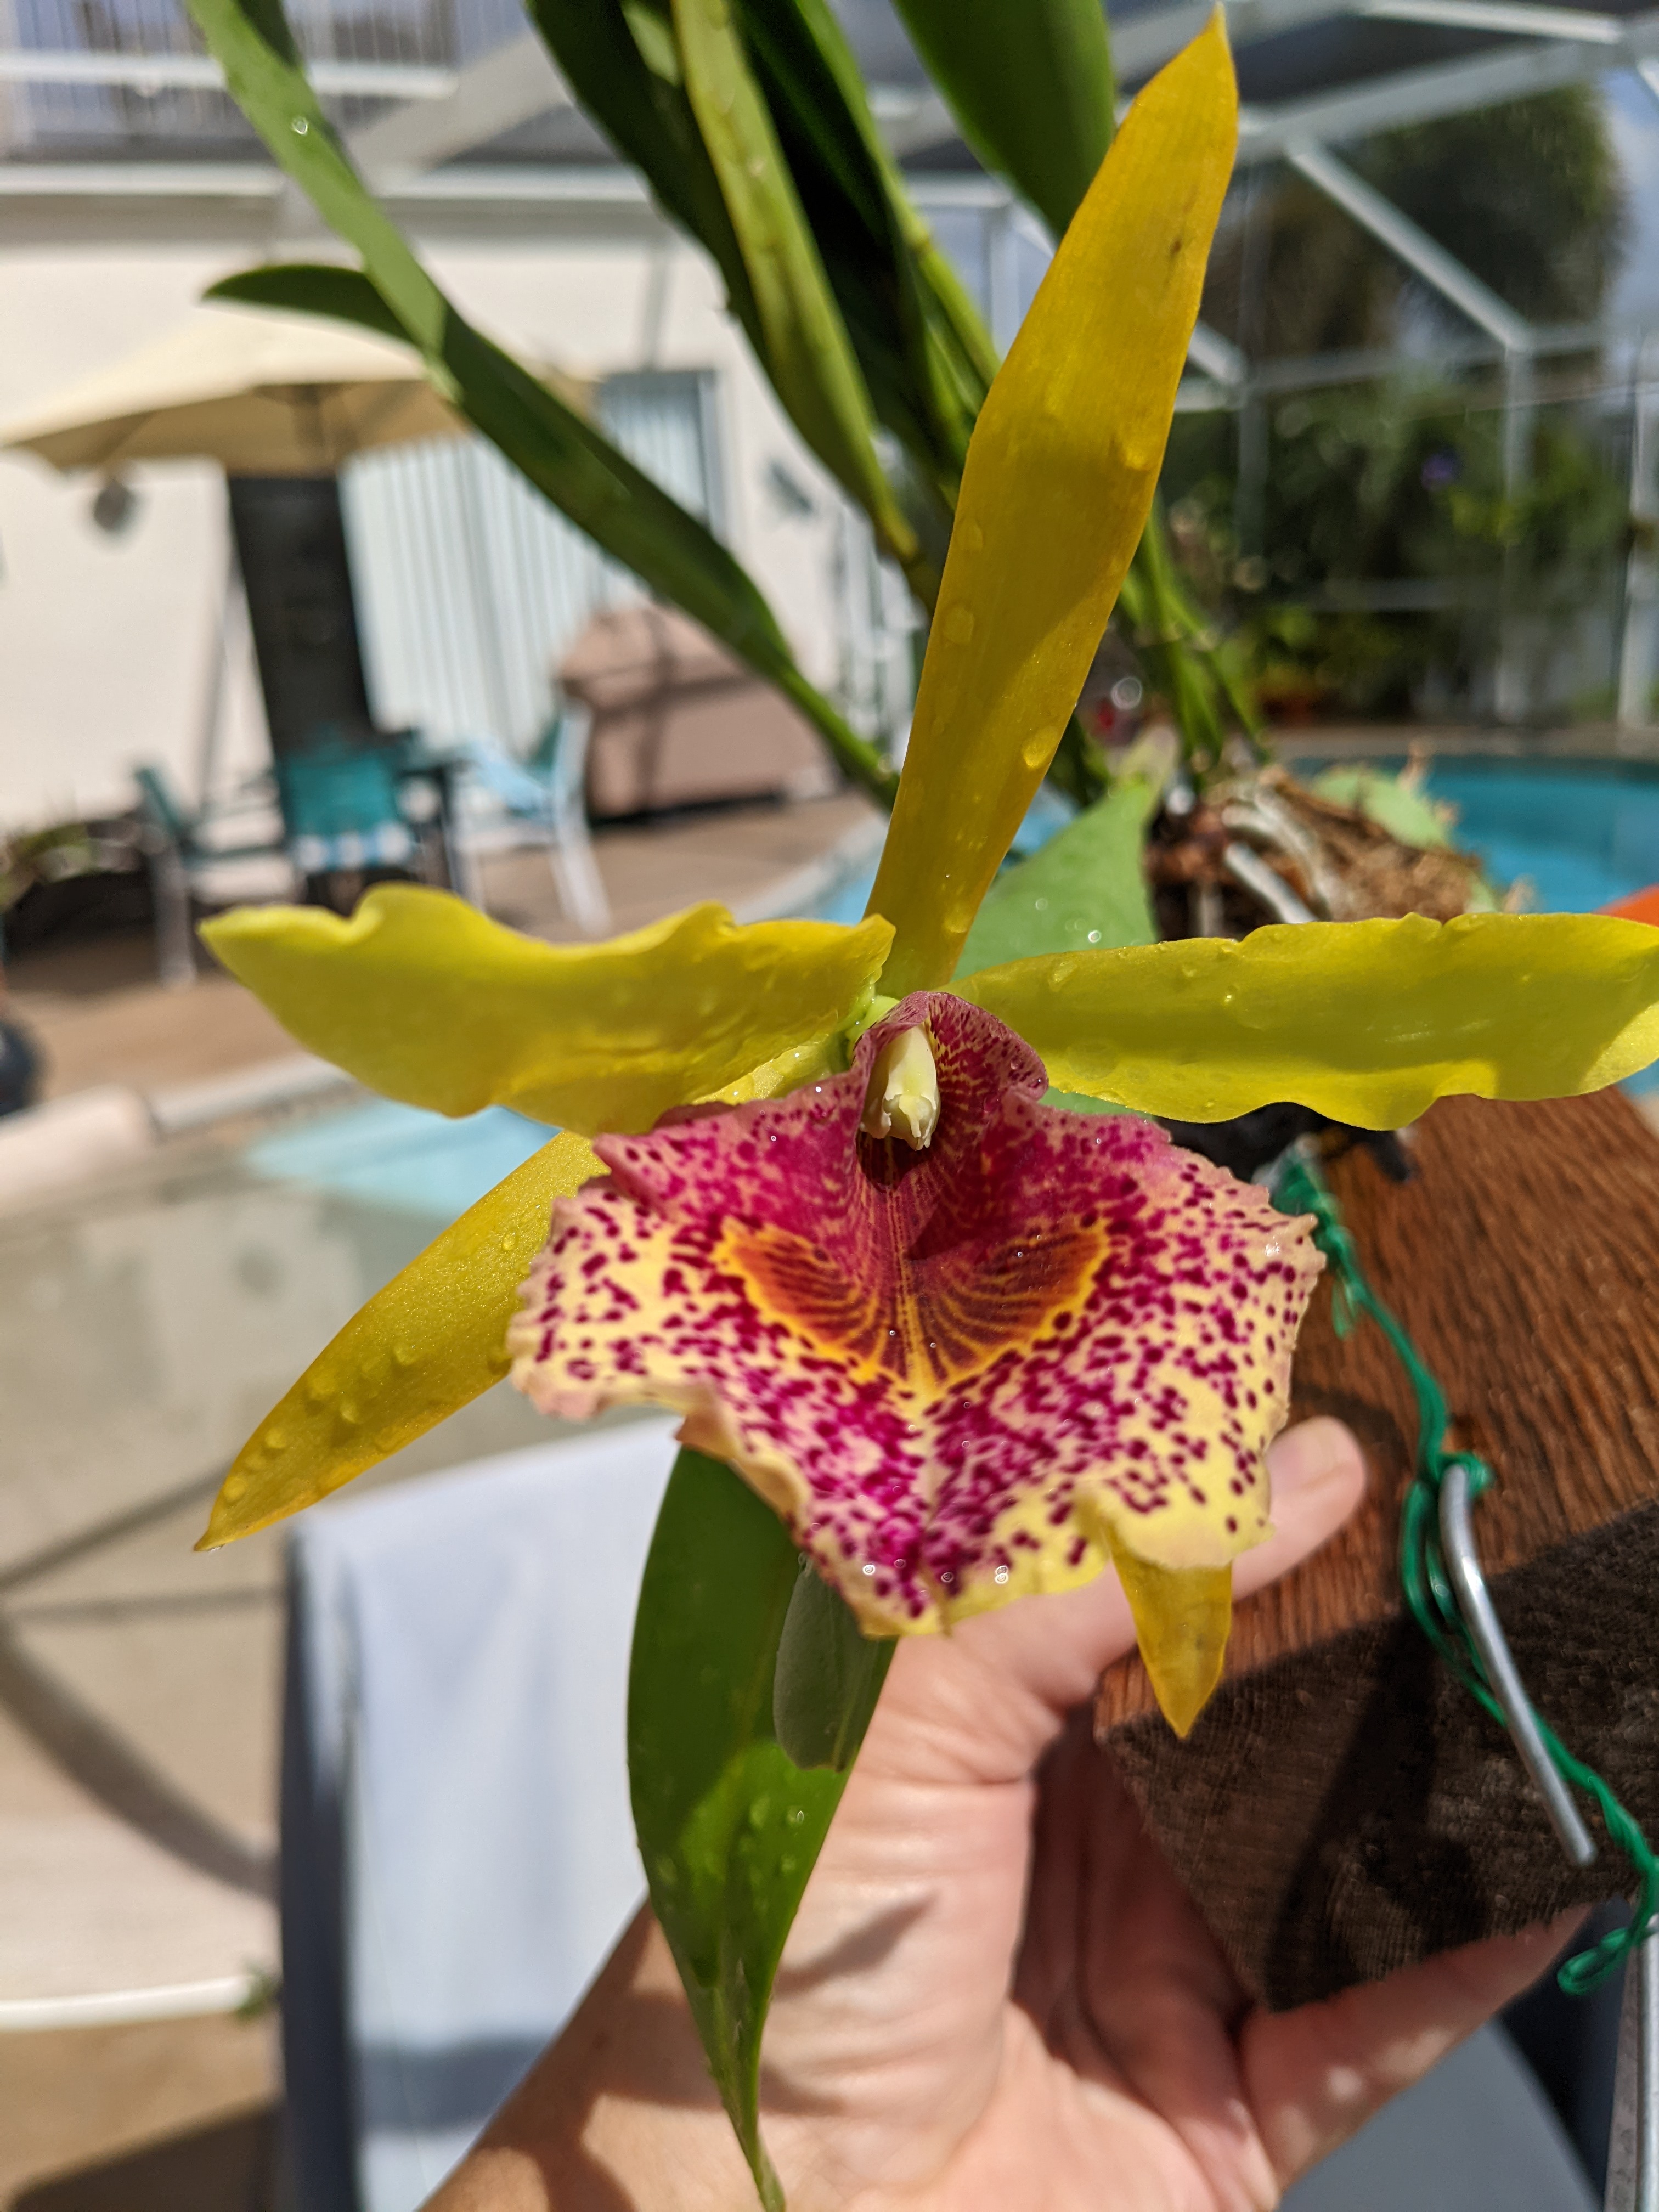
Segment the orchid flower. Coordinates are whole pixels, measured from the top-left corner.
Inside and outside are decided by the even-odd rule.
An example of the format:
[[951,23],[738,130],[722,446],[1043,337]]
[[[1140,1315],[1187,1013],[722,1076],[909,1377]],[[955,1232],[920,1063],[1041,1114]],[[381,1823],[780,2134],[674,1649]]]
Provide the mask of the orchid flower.
[[1063,241],[981,415],[969,452],[895,810],[866,918],[854,927],[800,921],[739,926],[707,905],[599,946],[555,947],[515,935],[447,895],[401,885],[373,890],[349,921],[307,908],[244,909],[207,926],[211,947],[302,1042],[380,1092],[453,1115],[504,1103],[563,1131],[368,1302],[253,1434],[228,1476],[203,1542],[218,1545],[299,1510],[428,1428],[507,1371],[546,1410],[580,1414],[637,1400],[680,1409],[687,1440],[741,1473],[873,1635],[934,1630],[977,1608],[1119,1568],[1164,1708],[1184,1729],[1218,1678],[1229,1614],[1231,1561],[1269,1527],[1262,1452],[1285,1417],[1294,1334],[1318,1266],[1307,1229],[1139,1120],[1045,1106],[1046,1086],[1140,1114],[1208,1121],[1290,1099],[1364,1127],[1394,1127],[1450,1091],[1524,1099],[1599,1088],[1659,1056],[1659,930],[1611,917],[1471,917],[1262,928],[1247,939],[1051,951],[958,977],[967,932],[1053,756],[1148,512],[1236,140],[1236,93],[1219,18],[1141,93]]

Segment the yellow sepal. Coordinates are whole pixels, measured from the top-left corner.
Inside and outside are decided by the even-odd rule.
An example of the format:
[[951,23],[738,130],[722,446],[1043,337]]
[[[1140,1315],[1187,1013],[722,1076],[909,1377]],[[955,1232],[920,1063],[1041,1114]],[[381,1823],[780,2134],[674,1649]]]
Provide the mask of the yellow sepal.
[[1294,1101],[1356,1126],[1391,1128],[1415,1119],[1438,1097],[1459,1093],[1516,1100],[1577,1095],[1615,1083],[1659,1057],[1659,927],[1599,915],[1478,915],[1438,923],[1422,918],[1261,927],[1242,940],[1200,939],[1029,958],[963,979],[958,991],[1016,1029],[1042,1057],[1055,1087],[1164,1117],[1200,1121],[1227,1119],[1272,1102]]
[[1162,1712],[1177,1736],[1186,1736],[1221,1679],[1231,1617],[1231,1567],[1170,1570],[1141,1559],[1118,1542],[1112,1543],[1113,1559],[1133,1619],[1141,1656]]
[[344,1326],[245,1443],[220,1491],[198,1549],[216,1548],[311,1504],[428,1430],[502,1377],[507,1372],[507,1329],[518,1307],[518,1290],[547,1237],[553,1202],[604,1170],[581,1138],[562,1134],[543,1148],[453,1224]]
[[303,1044],[381,1093],[456,1116],[495,1103],[583,1133],[645,1131],[670,1107],[710,1094],[801,1039],[841,1027],[866,996],[891,940],[888,924],[872,918],[854,927],[800,920],[736,925],[723,908],[706,903],[605,944],[556,947],[503,927],[451,894],[397,884],[371,890],[349,921],[317,908],[238,908],[203,927],[212,951]]
[[896,995],[947,982],[976,910],[1050,762],[1099,641],[1149,511],[1237,140],[1237,93],[1219,9],[1208,28],[1140,92],[1066,233],[981,412],[970,444],[889,838],[870,904],[897,928],[882,989]]
[[848,1059],[842,1030],[809,1038],[749,1070],[744,1075],[714,1093],[711,1099],[699,1103],[733,1106],[781,1098],[810,1082],[845,1072]]

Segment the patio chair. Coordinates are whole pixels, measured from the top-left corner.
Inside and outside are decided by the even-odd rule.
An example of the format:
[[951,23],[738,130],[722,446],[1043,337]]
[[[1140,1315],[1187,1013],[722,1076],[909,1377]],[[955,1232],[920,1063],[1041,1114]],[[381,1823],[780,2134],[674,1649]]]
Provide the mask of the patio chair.
[[[426,881],[468,894],[471,887],[453,830],[455,781],[463,764],[454,755],[426,753],[411,732],[387,735],[371,745],[325,731],[308,747],[276,755],[270,777],[256,777],[228,799],[192,811],[181,800],[159,764],[144,764],[135,771],[155,909],[159,977],[166,988],[186,988],[195,980],[191,908],[204,878],[231,861],[287,857],[307,901],[347,913],[369,883],[390,878]],[[238,813],[266,814],[274,794],[281,826],[239,839],[233,832]]]
[[530,825],[546,840],[550,864],[563,913],[586,936],[602,937],[611,928],[611,912],[590,837],[585,800],[585,778],[592,715],[585,705],[560,700],[532,752],[521,760],[491,741],[474,739],[463,748],[465,762],[478,783],[517,823]]
[[252,842],[209,842],[207,810],[191,811],[182,804],[159,764],[141,764],[134,772],[143,835],[143,842],[153,894],[159,980],[166,989],[189,988],[198,977],[191,921],[194,886],[202,871],[212,865],[281,854],[283,842],[264,833]]

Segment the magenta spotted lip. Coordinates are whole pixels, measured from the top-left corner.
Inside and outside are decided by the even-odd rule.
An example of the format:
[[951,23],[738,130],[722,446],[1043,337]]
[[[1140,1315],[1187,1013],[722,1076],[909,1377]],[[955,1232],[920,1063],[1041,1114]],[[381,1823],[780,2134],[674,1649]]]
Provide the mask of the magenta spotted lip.
[[[1045,1108],[1042,1064],[1013,1032],[963,1000],[937,992],[908,998],[860,1040],[853,1069],[775,1102],[690,1115],[642,1136],[599,1138],[595,1147],[611,1173],[560,1202],[509,1338],[515,1382],[544,1412],[581,1418],[620,1403],[663,1403],[683,1413],[684,1441],[731,1462],[775,1509],[872,1633],[926,1630],[1021,1594],[1072,1586],[1098,1572],[1112,1542],[1164,1567],[1221,1566],[1268,1533],[1264,1448],[1284,1422],[1295,1335],[1320,1263],[1308,1226],[1139,1119]],[[939,1076],[939,1126],[927,1152],[860,1132],[872,1063],[884,1042],[917,1026],[927,1033]]]

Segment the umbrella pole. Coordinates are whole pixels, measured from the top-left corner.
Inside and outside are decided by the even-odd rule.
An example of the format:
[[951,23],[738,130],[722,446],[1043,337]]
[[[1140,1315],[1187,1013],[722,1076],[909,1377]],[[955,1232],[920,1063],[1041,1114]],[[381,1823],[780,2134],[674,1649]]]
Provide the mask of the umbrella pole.
[[239,607],[245,607],[241,574],[234,532],[227,508],[227,550],[222,591],[210,652],[207,683],[198,733],[196,805],[198,814],[206,809],[211,799],[222,732],[232,642],[231,629]]

